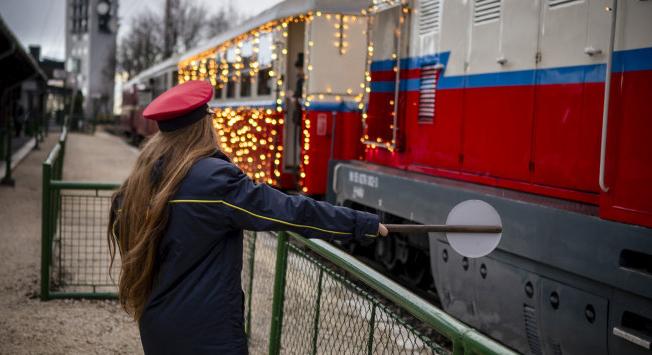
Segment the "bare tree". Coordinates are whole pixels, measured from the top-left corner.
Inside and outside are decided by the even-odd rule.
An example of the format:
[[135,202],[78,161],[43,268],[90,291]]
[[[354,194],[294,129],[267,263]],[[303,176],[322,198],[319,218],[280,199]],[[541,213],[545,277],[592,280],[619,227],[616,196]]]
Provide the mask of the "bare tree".
[[181,6],[178,12],[178,17],[176,20],[175,25],[179,26],[179,37],[176,44],[176,52],[178,53],[183,52],[197,45],[202,39],[206,38],[207,19],[208,11],[202,3],[195,3],[188,0],[180,0]]
[[118,50],[118,61],[119,69],[127,72],[130,78],[141,71],[172,55],[186,51],[199,44],[202,40],[214,36],[227,30],[236,23],[240,17],[231,4],[211,15],[203,4],[189,0],[166,0],[163,14],[156,13],[148,9],[132,20],[129,32],[121,40]]
[[240,22],[241,18],[240,15],[230,2],[229,5],[220,9],[211,16],[207,24],[207,38],[211,38],[216,36],[226,31],[232,27]]
[[133,19],[129,33],[123,38],[119,46],[118,55],[118,62],[121,69],[127,72],[130,77],[153,65],[162,59],[162,33],[161,18],[157,14],[148,11]]
[[219,19],[220,23],[221,29],[225,29],[231,23],[230,18],[234,18],[227,15],[226,11],[236,12],[232,8],[219,10],[215,15],[211,16],[204,4],[190,0],[166,0],[165,9],[165,39],[164,56],[168,57],[175,53],[179,53],[187,50],[195,46],[202,40],[213,35],[212,27],[215,19]]

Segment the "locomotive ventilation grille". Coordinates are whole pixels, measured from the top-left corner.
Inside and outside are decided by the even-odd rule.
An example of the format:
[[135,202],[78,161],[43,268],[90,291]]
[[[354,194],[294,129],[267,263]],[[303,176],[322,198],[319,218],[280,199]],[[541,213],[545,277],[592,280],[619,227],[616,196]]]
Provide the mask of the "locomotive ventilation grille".
[[549,8],[553,8],[562,7],[568,5],[573,5],[573,4],[582,2],[584,0],[548,0],[548,6]]
[[476,24],[481,24],[493,22],[499,20],[501,15],[501,0],[474,0],[473,23]]
[[419,34],[423,36],[434,33],[438,33],[440,28],[441,0],[422,0],[421,5],[420,15],[419,22]]
[[532,354],[538,355],[542,354],[542,352],[538,332],[537,317],[535,308],[532,307],[525,304],[524,307],[524,315],[525,329],[527,337],[529,347]]
[[431,123],[434,121],[435,109],[435,102],[436,88],[440,73],[440,69],[434,64],[430,65],[426,65],[421,68],[420,79],[419,113],[418,118],[419,123]]

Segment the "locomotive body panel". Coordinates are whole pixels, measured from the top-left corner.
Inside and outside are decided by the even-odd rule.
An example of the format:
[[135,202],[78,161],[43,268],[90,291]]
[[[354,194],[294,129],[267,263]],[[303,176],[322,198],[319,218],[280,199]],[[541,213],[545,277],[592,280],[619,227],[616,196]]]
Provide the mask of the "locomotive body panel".
[[[332,195],[336,201],[378,211],[384,216],[425,224],[442,223],[451,207],[465,199],[482,199],[498,209],[504,225],[503,239],[496,252],[486,257],[470,260],[456,254],[441,235],[431,235],[428,251],[435,288],[445,310],[523,353],[645,353],[631,338],[649,339],[652,314],[649,263],[652,253],[652,150],[648,141],[652,126],[652,3],[644,1],[546,1],[486,0],[464,1],[421,0],[397,2],[406,28],[385,20],[391,5],[374,1],[370,28],[372,49],[369,90],[365,119],[365,162],[333,164]],[[377,261],[392,266],[398,255],[420,250],[416,244],[394,245],[409,251],[384,248]],[[604,187],[599,186],[604,105],[608,105]],[[408,27],[409,48],[399,51],[396,44],[404,35]],[[609,53],[612,17],[615,10],[614,54]],[[375,34],[397,33],[393,40],[375,41]],[[604,90],[610,81],[610,92],[605,99]],[[614,59],[608,73],[609,58]]]
[[[648,228],[605,220],[598,217],[598,208],[584,204],[437,177],[361,162],[337,163],[333,169],[332,191],[339,203],[350,202],[419,223],[428,224],[442,224],[452,207],[464,200],[479,199],[490,203],[500,214],[504,227],[500,246],[488,256],[475,259],[462,258],[447,243],[445,236],[432,233],[429,238],[430,267],[442,305],[447,312],[524,353],[553,353],[556,346],[565,353],[584,353],[580,350],[595,346],[595,354],[607,354],[606,344],[619,343],[610,353],[637,353],[637,346],[619,338],[611,333],[614,327],[637,331],[627,320],[626,312],[635,317],[652,319],[652,290],[649,286],[652,276],[639,262],[652,256],[651,232]],[[559,303],[556,309],[551,302],[555,297]]]
[[[386,20],[388,12],[397,8],[377,8],[370,28],[373,48],[369,69],[371,80],[365,119],[366,161],[388,166],[603,206],[601,217],[650,226],[652,192],[641,186],[652,177],[647,167],[652,165],[652,160],[644,138],[649,129],[645,102],[651,100],[649,87],[650,53],[652,49],[651,24],[642,18],[652,16],[652,7],[646,2],[620,2],[616,29],[612,89],[609,99],[618,107],[611,109],[607,143],[606,180],[614,186],[609,192],[601,191],[599,184],[601,133],[607,56],[611,18],[610,1],[502,1],[466,2],[423,0],[404,5],[403,16],[394,22]],[[405,36],[409,32],[409,48],[396,52],[396,43]],[[393,41],[373,42],[381,34],[398,32]],[[636,139],[625,139],[620,129],[630,130],[628,136]],[[417,11],[406,11],[412,5]],[[396,127],[392,127],[396,111]]]

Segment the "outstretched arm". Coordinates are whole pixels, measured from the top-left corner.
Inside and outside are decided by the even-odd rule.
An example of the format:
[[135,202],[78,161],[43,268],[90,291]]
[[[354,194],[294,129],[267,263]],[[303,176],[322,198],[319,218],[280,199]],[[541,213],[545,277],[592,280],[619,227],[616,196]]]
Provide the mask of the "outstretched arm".
[[[299,195],[288,195],[264,184],[256,184],[233,164],[223,164],[213,172],[212,181],[216,181],[216,195],[220,198],[204,202],[220,205],[230,225],[237,228],[260,231],[288,230],[296,232],[308,238],[355,238],[372,237],[379,234],[386,235],[386,229],[380,225],[378,216],[370,213],[359,211],[344,207],[336,206]],[[171,203],[182,203],[191,201],[181,199],[171,201]]]

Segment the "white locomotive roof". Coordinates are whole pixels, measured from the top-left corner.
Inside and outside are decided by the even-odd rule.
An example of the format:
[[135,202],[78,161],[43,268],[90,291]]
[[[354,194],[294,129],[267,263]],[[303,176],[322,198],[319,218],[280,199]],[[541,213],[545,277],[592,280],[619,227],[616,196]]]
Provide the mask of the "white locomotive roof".
[[180,58],[180,55],[175,55],[148,68],[139,73],[127,82],[124,86],[129,86],[140,83],[140,82],[163,72],[170,69],[175,69]]
[[247,19],[239,25],[216,36],[206,41],[200,45],[182,54],[179,61],[185,60],[193,56],[213,48],[222,43],[263,25],[271,21],[282,19],[290,16],[304,14],[317,11],[348,14],[359,14],[361,10],[367,7],[369,3],[368,0],[286,0],[270,8],[264,10],[254,17]]

